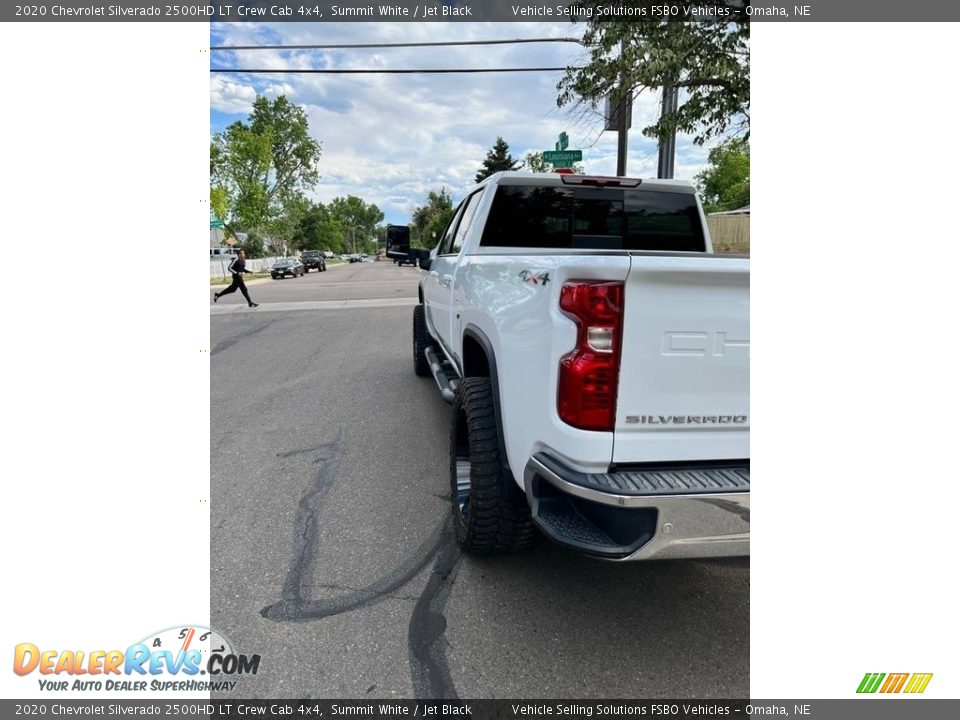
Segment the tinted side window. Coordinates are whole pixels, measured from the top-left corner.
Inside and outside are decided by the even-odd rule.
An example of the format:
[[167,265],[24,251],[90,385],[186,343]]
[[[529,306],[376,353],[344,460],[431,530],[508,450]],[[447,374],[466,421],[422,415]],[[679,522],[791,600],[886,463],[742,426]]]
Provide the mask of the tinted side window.
[[462,247],[465,237],[478,207],[482,191],[477,191],[466,200],[466,206],[457,227],[453,241],[452,252],[457,254]]
[[450,254],[451,250],[454,233],[465,205],[463,201],[457,208],[448,225],[438,246],[437,255],[443,255]]
[[584,248],[597,249],[687,251],[704,252],[705,246],[700,217],[694,196],[690,194],[611,188],[511,186],[499,186],[494,199],[481,242],[483,246],[570,249]]
[[553,187],[519,186],[499,186],[496,191],[481,241],[483,246],[557,248],[570,247],[572,230],[572,189]]

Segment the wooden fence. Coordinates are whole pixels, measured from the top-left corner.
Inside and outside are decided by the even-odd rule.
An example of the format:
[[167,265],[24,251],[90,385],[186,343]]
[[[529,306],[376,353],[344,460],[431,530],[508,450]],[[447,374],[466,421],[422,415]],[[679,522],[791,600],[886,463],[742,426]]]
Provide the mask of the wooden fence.
[[750,254],[750,214],[741,214],[739,215],[707,215],[707,223],[715,252],[746,254]]

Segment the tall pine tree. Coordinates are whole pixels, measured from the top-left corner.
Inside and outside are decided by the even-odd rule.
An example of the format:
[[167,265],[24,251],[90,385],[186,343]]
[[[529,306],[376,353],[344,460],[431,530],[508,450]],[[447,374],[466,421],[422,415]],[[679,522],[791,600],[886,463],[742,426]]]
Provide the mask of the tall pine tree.
[[498,137],[491,150],[489,150],[481,168],[476,175],[475,182],[479,183],[496,172],[516,170],[520,161],[514,158],[510,155],[508,145],[502,137]]

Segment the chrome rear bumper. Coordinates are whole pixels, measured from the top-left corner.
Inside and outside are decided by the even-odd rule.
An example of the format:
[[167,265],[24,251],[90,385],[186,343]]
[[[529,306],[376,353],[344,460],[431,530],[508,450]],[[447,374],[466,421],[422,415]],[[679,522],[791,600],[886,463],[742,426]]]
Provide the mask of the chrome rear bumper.
[[534,520],[543,532],[560,544],[585,553],[616,560],[636,560],[749,555],[749,461],[689,465],[665,464],[599,474],[580,473],[544,453],[538,453],[527,463],[524,474],[524,486]]

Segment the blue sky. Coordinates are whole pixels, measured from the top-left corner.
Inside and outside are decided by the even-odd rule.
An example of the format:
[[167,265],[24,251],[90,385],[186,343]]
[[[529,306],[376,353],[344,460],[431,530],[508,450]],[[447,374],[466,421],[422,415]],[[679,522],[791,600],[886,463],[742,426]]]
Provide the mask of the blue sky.
[[[273,97],[283,94],[307,110],[312,135],[322,142],[319,183],[311,195],[324,203],[339,195],[353,194],[380,206],[388,222],[407,223],[414,208],[423,203],[429,191],[444,187],[458,200],[467,192],[483,159],[498,136],[504,136],[515,158],[530,152],[553,148],[560,131],[568,132],[571,148],[582,148],[586,173],[613,175],[616,169],[616,133],[603,132],[600,114],[575,115],[556,106],[556,84],[563,73],[498,73],[479,75],[259,75],[211,74],[211,133],[217,132],[233,121],[246,118],[257,93]],[[518,45],[311,51],[235,51],[211,53],[213,67],[286,67],[399,68],[562,66],[583,63],[586,51],[573,42]],[[210,45],[294,44],[432,41],[582,36],[583,24],[552,23],[212,23]],[[628,174],[640,177],[656,176],[657,143],[641,135],[639,130],[658,116],[659,96],[645,92],[635,99],[629,145]],[[695,147],[687,136],[678,138],[676,178],[691,179],[706,163],[707,148]]]

